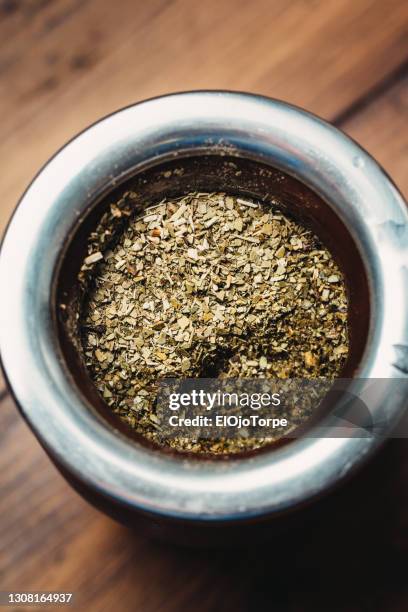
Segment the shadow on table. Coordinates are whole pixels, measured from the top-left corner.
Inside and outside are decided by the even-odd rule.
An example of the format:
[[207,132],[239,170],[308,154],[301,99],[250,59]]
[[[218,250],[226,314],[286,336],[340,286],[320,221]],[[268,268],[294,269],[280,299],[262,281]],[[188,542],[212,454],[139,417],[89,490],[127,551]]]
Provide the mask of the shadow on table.
[[[280,611],[360,611],[373,610],[399,612],[408,610],[408,587],[407,578],[408,554],[408,442],[404,440],[393,440],[357,475],[345,485],[322,500],[308,512],[300,514],[289,530],[268,540],[261,540],[256,547],[235,549],[223,550],[189,549],[152,541],[146,541],[147,563],[152,563],[156,582],[157,608],[166,612],[229,610],[262,612],[267,610]],[[140,533],[130,535],[140,544]],[[135,568],[135,581],[140,572],[140,566]]]

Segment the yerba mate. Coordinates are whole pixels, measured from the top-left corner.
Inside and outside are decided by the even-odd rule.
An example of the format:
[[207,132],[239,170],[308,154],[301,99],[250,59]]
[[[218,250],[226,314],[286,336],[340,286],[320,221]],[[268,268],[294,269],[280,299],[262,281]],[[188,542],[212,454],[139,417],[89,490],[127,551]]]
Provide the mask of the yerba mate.
[[[348,353],[347,300],[343,276],[331,255],[312,232],[281,212],[278,200],[273,200],[269,205],[223,193],[191,193],[175,199],[164,199],[135,216],[131,213],[134,194],[128,191],[119,202],[112,205],[89,240],[88,253],[81,268],[80,279],[85,297],[79,323],[85,362],[91,377],[106,403],[134,429],[152,442],[186,451],[212,453],[232,453],[264,446],[275,438],[201,440],[165,439],[154,406],[158,380],[165,378],[333,378],[340,374]],[[119,219],[121,229],[114,241],[115,228]]]

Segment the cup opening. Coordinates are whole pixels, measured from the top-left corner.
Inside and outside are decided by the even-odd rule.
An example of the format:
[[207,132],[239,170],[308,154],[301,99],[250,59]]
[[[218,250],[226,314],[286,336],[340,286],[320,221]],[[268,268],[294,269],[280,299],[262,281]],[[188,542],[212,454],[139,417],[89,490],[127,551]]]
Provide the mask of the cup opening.
[[[136,443],[170,455],[188,455],[197,460],[206,459],[216,460],[230,458],[239,459],[268,451],[291,441],[284,438],[256,450],[229,455],[201,455],[178,451],[153,444],[131,428],[105,403],[93,383],[86,369],[81,356],[81,344],[75,327],[80,298],[78,275],[83,260],[87,254],[87,239],[111,204],[117,202],[126,191],[132,191],[138,194],[135,206],[135,213],[165,197],[177,197],[190,192],[224,192],[243,197],[250,197],[267,204],[272,200],[278,200],[283,212],[313,231],[333,256],[345,277],[348,299],[349,355],[340,376],[344,378],[353,378],[360,364],[368,338],[370,314],[369,287],[365,267],[357,246],[350,232],[331,206],[311,189],[297,179],[264,163],[250,159],[214,153],[164,161],[135,174],[94,202],[87,215],[72,228],[71,237],[61,256],[59,266],[55,273],[52,309],[57,329],[60,354],[64,368],[71,381],[89,405],[110,429],[121,433],[132,443]],[[323,416],[318,410],[306,426],[311,427]],[[59,307],[63,302],[65,309]]]

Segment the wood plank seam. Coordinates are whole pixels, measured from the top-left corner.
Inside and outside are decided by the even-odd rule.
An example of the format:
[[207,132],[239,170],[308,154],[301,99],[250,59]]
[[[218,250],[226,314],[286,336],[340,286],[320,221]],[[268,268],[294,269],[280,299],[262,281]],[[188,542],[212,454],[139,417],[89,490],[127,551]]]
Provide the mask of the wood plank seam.
[[330,122],[339,128],[355,117],[366,110],[379,99],[386,95],[394,87],[408,75],[408,58],[402,62],[402,63],[380,80],[372,87],[355,100],[348,106],[334,116]]

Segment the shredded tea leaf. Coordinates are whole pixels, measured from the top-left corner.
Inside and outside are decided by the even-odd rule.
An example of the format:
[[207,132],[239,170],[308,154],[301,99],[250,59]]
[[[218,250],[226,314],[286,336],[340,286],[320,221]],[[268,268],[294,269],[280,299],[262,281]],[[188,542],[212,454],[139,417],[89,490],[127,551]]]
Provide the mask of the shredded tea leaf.
[[[257,448],[271,439],[205,440],[163,439],[153,403],[159,379],[171,377],[270,378],[333,378],[340,373],[348,354],[347,301],[343,276],[331,255],[312,232],[285,215],[276,204],[268,205],[222,193],[190,193],[180,198],[163,200],[133,218],[123,202],[132,201],[132,193],[127,193],[121,203],[114,204],[89,241],[89,251],[81,269],[80,279],[86,294],[79,322],[85,362],[92,379],[106,403],[135,430],[153,442],[192,452],[228,453]],[[110,248],[114,220],[123,221],[121,232],[114,247]]]

